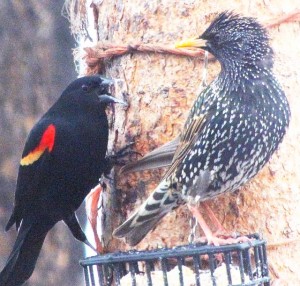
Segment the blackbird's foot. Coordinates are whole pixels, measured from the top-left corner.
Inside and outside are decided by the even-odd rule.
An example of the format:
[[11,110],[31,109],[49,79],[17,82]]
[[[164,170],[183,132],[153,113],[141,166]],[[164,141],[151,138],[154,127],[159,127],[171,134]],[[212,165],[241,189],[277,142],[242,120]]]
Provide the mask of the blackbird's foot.
[[143,156],[139,152],[132,150],[131,149],[135,142],[131,142],[125,146],[115,153],[107,156],[107,159],[110,165],[113,166],[117,165],[118,166],[122,166],[126,164],[131,161],[132,161],[132,157],[134,154],[137,158],[137,156]]
[[113,178],[108,174],[106,173],[102,175],[99,179],[99,183],[103,190],[105,191],[107,188],[107,184],[112,184],[113,182]]

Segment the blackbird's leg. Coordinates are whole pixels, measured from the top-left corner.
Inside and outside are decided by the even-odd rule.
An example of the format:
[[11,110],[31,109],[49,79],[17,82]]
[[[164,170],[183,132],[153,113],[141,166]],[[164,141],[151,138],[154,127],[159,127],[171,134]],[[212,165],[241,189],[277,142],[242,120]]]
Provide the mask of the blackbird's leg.
[[207,241],[208,244],[217,246],[224,245],[239,243],[243,242],[247,242],[251,243],[251,241],[248,237],[244,236],[236,238],[230,238],[232,237],[226,238],[220,238],[214,235],[210,228],[209,227],[206,223],[198,208],[195,206],[191,206],[189,205],[188,207],[192,214],[197,220],[206,237]]
[[110,155],[109,154],[106,158],[108,161],[110,166],[116,166],[114,165],[121,166],[122,166],[126,164],[128,160],[120,160],[126,157],[129,157],[129,161],[131,160],[131,156],[134,155],[136,155],[143,156],[138,152],[131,150],[131,148],[135,143],[133,142],[131,142],[122,148],[114,154]]
[[96,245],[97,251],[99,253],[103,253],[104,251],[102,243],[97,231],[97,224],[98,210],[98,206],[100,198],[100,196],[105,186],[103,182],[99,184],[95,187],[95,188],[91,190],[86,199],[86,207],[88,219],[91,225]]
[[66,224],[72,233],[74,237],[78,240],[82,242],[88,246],[96,252],[98,251],[91,245],[91,244],[87,239],[85,234],[82,229],[79,223],[75,213],[72,214],[72,215],[67,218],[63,220]]

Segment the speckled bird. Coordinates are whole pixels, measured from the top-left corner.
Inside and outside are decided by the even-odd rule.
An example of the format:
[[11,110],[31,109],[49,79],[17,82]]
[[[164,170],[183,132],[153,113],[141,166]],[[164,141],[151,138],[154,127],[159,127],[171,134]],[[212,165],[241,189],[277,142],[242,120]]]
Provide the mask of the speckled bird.
[[281,142],[289,125],[290,115],[289,105],[283,90],[273,74],[273,52],[269,44],[269,40],[266,30],[253,18],[240,16],[231,12],[224,12],[219,14],[202,35],[196,39],[180,42],[176,47],[198,47],[211,53],[220,62],[221,70],[218,76],[199,95],[192,108],[179,138],[162,148],[162,152],[153,152],[154,156],[170,154],[174,150],[171,164],[163,179],[147,200],[120,226],[115,230],[114,235],[119,238],[125,238],[130,245],[135,245],[141,241],[149,231],[155,227],[162,217],[182,204],[187,203],[190,209],[204,231],[210,243],[215,244],[223,243],[204,230],[206,226],[197,207],[198,203],[225,193],[234,191],[258,173],[268,161]]

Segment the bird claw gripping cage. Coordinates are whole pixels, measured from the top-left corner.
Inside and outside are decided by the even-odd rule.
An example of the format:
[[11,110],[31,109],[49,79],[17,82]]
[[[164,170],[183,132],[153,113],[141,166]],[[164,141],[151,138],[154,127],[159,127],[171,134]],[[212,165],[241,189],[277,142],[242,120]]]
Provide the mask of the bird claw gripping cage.
[[122,286],[128,285],[133,286],[147,285],[148,286],[180,286],[224,286],[230,285],[234,286],[245,285],[270,285],[270,280],[266,252],[266,241],[259,239],[257,235],[251,235],[251,243],[244,243],[221,246],[212,246],[201,244],[192,244],[170,248],[164,248],[147,251],[137,251],[119,252],[98,256],[90,257],[80,261],[84,269],[86,286],[98,285],[103,286],[115,285]]

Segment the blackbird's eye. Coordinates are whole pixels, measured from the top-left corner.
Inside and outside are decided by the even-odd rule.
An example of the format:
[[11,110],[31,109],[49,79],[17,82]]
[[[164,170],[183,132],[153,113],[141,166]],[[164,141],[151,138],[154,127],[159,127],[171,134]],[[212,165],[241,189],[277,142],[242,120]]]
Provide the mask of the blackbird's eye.
[[99,80],[92,80],[81,85],[81,89],[86,93],[96,92],[98,94],[106,94],[111,93],[112,88],[113,90],[113,86],[111,83],[107,83]]
[[91,92],[91,91],[99,86],[99,83],[95,81],[91,81],[87,83],[84,83],[81,87],[84,92]]
[[84,92],[89,92],[91,89],[91,84],[83,84],[81,87]]

